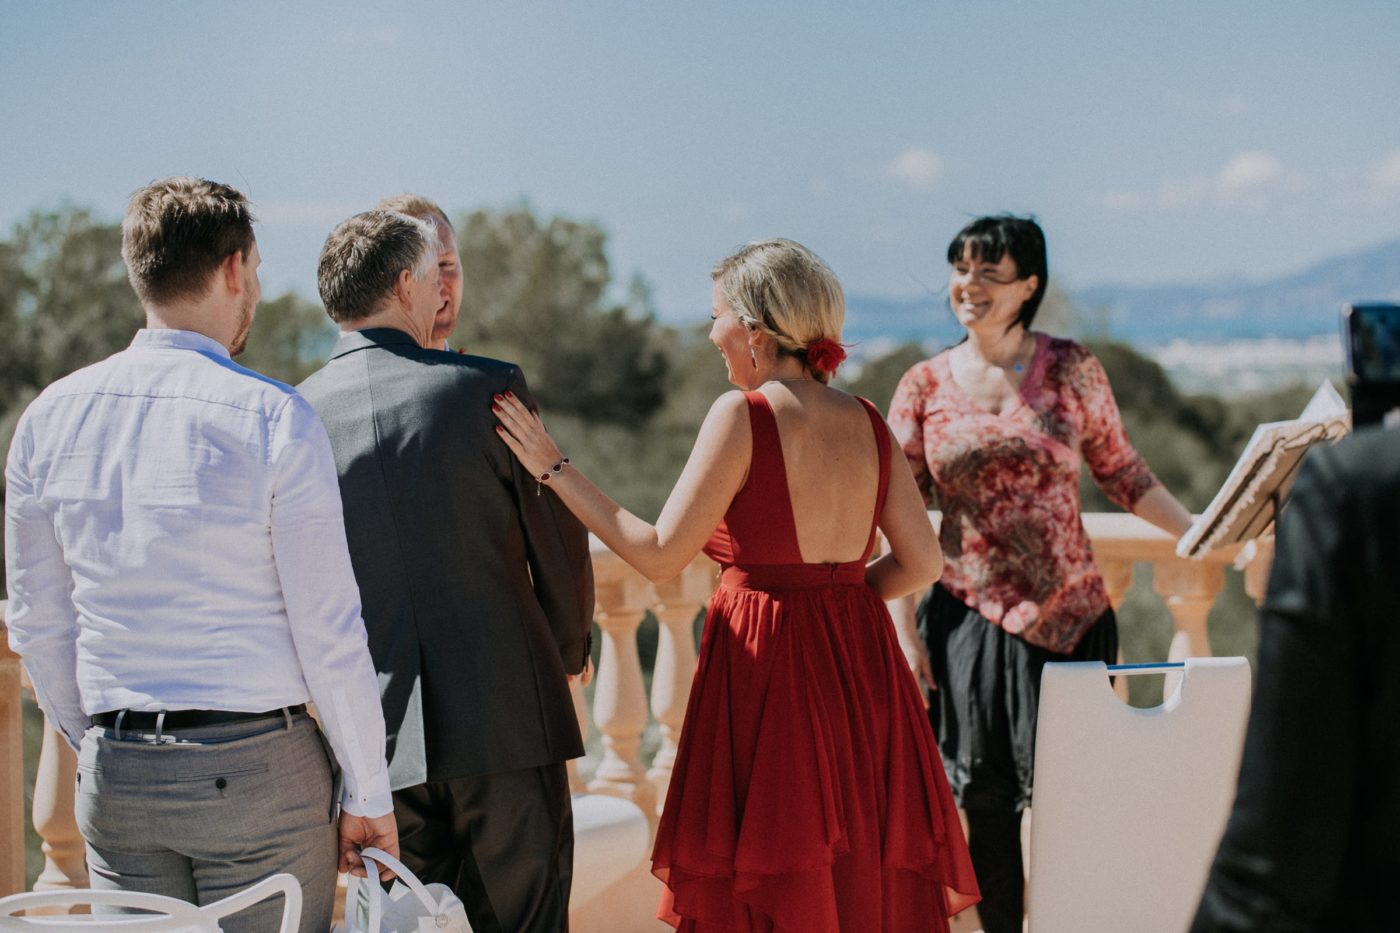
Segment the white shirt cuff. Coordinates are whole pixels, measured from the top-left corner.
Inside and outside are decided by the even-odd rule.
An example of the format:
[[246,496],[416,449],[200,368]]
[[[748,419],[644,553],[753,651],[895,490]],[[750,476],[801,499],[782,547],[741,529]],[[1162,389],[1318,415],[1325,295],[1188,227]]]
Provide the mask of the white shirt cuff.
[[392,794],[387,769],[384,768],[363,783],[354,782],[348,773],[346,774],[341,804],[344,811],[356,816],[369,817],[379,817],[392,812],[393,808]]

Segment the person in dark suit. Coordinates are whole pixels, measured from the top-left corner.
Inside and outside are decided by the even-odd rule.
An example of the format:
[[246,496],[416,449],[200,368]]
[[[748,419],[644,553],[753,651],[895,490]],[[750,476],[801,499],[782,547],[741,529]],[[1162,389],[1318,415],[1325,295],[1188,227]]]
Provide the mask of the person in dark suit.
[[1392,885],[1400,867],[1400,638],[1400,429],[1366,428],[1331,448],[1310,452],[1279,522],[1276,555],[1261,613],[1258,672],[1235,804],[1192,928],[1192,933],[1298,933],[1394,931],[1397,924]]
[[496,393],[530,397],[520,369],[509,363],[434,349],[433,322],[442,300],[436,233],[431,225],[401,213],[372,210],[343,222],[328,237],[319,260],[318,285],[327,311],[343,332],[327,364],[298,387],[327,426],[339,476],[347,535],[387,723],[389,771],[404,863],[425,882],[445,882],[461,897],[477,933],[566,930],[574,835],[565,761],[583,754],[568,678],[586,670],[594,588],[586,532],[558,501],[522,468],[496,435],[489,404]]

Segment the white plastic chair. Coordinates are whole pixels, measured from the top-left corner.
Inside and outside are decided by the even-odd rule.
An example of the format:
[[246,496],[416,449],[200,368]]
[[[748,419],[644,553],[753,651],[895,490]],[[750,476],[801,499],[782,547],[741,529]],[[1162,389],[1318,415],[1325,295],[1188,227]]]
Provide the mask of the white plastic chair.
[[[1250,702],[1250,670],[1245,658],[1191,658],[1180,664],[1106,666],[1101,662],[1046,664],[1042,680],[1035,760],[1035,796],[1031,821],[1029,921],[1030,933],[1179,933],[1189,925],[1232,805]],[[1163,705],[1145,710],[1126,705],[1112,691],[1108,674],[1168,673],[1181,679]]]
[[[300,883],[293,875],[280,872],[242,891],[202,907],[172,897],[138,892],[81,889],[23,893],[0,898],[0,931],[23,931],[38,928],[51,933],[92,933],[100,929],[112,929],[127,933],[221,933],[220,921],[265,899],[280,894],[284,897],[280,933],[298,933],[303,898]],[[142,914],[64,915],[14,916],[24,911],[45,908],[69,909],[82,905],[137,909],[151,912]]]

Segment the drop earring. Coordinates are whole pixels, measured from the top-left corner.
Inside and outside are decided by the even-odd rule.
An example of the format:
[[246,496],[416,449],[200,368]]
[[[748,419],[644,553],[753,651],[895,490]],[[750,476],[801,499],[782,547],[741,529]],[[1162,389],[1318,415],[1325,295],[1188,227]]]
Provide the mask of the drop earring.
[[753,368],[756,369],[757,367],[756,351],[754,347],[750,346],[750,352],[751,360]]

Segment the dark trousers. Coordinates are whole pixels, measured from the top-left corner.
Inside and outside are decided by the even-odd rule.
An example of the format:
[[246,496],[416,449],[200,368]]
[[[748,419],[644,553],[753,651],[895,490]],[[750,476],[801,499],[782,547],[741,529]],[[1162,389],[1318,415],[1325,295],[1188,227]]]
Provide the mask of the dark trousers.
[[1024,868],[1020,834],[1022,812],[1031,802],[1041,672],[1046,662],[1097,660],[1116,664],[1118,645],[1116,620],[1112,609],[1105,612],[1068,655],[1060,655],[1028,643],[993,624],[937,584],[916,611],[928,647],[937,689],[931,695],[930,717],[951,788],[967,816],[969,849],[982,897],[976,908],[985,933],[1020,933],[1024,911]]
[[446,883],[462,900],[475,933],[556,933],[567,930],[574,840],[571,801],[565,765],[561,763],[516,771],[430,782],[393,792],[402,861],[425,883]]

